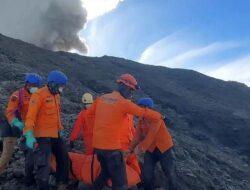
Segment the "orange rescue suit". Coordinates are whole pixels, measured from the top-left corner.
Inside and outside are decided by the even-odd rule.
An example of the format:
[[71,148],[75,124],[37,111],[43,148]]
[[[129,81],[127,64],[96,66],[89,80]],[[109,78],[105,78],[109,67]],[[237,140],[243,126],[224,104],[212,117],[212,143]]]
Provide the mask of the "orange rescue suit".
[[91,114],[95,114],[95,119],[93,133],[93,146],[94,148],[110,150],[121,149],[120,136],[120,131],[124,121],[128,114],[154,119],[160,119],[162,115],[157,112],[146,108],[142,108],[122,97],[120,93],[116,91],[111,92],[113,93],[106,94],[99,97],[95,100],[91,107],[87,110]]
[[28,131],[29,130],[33,130],[34,136],[37,137],[48,137],[57,138],[58,136],[59,131],[63,129],[61,122],[60,115],[60,96],[51,94],[47,86],[40,89],[35,93],[31,96],[30,102],[25,124],[24,133]]
[[18,111],[20,115],[21,118],[18,118],[25,122],[26,116],[28,110],[30,98],[31,98],[31,94],[24,88],[22,88],[18,91],[16,91],[10,96],[9,100],[5,114],[9,123],[11,123],[12,120],[15,116],[16,118],[16,111]]
[[71,133],[70,137],[70,141],[75,141],[78,137],[80,133],[81,130],[82,132],[82,137],[84,141],[85,153],[86,154],[92,154],[93,152],[92,141],[93,133],[94,119],[94,115],[92,115],[88,114],[87,110],[84,110],[80,112],[75,123],[75,125]]
[[[82,133],[82,138],[84,142],[85,152],[85,154],[92,154],[93,152],[92,142],[93,134],[94,118],[95,120],[94,115],[90,115],[86,110],[84,110],[79,113],[73,129],[70,136],[70,141],[75,141],[78,137],[81,131]],[[120,138],[121,146],[122,150],[128,150],[130,142],[131,142],[134,136],[135,130],[133,122],[133,116],[131,115],[127,115],[127,116],[124,120],[121,130],[120,134]]]
[[132,115],[127,114],[127,116],[124,121],[120,131],[120,135],[121,149],[126,151],[127,150],[128,150],[130,144],[133,139],[135,131],[133,117]]
[[173,146],[173,143],[172,138],[163,120],[161,119],[157,121],[155,121],[144,118],[140,120],[136,129],[135,137],[131,144],[131,149],[133,150],[137,144],[139,144],[139,148],[144,152],[146,151],[153,152],[155,148],[158,148],[162,153],[169,149]]
[[[129,146],[134,137],[135,131],[133,117],[132,115],[127,114],[127,116],[125,119],[122,127],[120,133],[121,148],[124,152],[125,151],[129,150]],[[141,172],[141,171],[139,163],[137,158],[135,154],[133,152],[125,157],[125,161],[127,165],[134,169],[140,176]]]

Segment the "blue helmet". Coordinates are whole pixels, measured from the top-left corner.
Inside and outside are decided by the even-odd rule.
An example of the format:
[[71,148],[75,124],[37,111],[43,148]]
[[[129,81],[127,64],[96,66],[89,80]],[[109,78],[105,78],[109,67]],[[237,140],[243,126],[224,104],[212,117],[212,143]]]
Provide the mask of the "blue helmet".
[[66,85],[68,80],[67,76],[62,72],[57,70],[53,70],[55,71],[51,71],[48,76],[47,81],[49,83],[53,82],[57,84],[59,84]]
[[33,84],[39,87],[39,85],[40,87],[42,83],[42,79],[41,76],[35,73],[28,73],[27,75],[26,73],[25,79],[25,83],[32,84]]
[[138,105],[147,107],[152,108],[153,108],[154,104],[153,100],[150,98],[140,98],[138,101]]

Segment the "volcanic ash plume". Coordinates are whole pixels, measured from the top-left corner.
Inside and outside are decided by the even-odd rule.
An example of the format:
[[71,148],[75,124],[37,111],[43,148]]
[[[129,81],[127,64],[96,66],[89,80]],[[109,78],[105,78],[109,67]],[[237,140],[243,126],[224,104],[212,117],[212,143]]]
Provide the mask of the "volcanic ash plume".
[[67,51],[74,49],[82,53],[87,53],[87,47],[84,41],[79,38],[78,32],[83,29],[87,16],[86,10],[82,6],[81,0],[12,0],[0,0],[0,33],[15,38],[28,42],[47,49],[58,51],[58,50]]

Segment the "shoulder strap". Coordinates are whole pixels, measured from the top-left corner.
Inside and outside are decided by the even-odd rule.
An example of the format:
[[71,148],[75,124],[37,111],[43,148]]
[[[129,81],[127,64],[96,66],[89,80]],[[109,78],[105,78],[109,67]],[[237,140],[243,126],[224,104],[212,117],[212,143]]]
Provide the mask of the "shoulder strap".
[[18,104],[18,108],[20,111],[23,105],[24,93],[24,89],[23,88],[19,90],[18,95],[19,100]]
[[16,111],[16,117],[19,119],[21,119],[21,110],[23,105],[24,93],[24,89],[23,88],[19,90],[18,93],[18,107]]

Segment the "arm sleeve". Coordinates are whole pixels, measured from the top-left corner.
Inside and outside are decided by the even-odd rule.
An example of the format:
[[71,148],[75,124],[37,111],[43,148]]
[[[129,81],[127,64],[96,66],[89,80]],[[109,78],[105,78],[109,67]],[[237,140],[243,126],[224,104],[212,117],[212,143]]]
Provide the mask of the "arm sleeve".
[[124,101],[123,109],[124,113],[127,113],[138,116],[139,117],[144,117],[149,119],[153,119],[156,120],[161,119],[161,114],[157,112],[147,108],[142,108],[133,103],[129,101]]
[[10,98],[8,102],[8,104],[6,110],[5,115],[9,123],[11,123],[12,119],[15,117],[15,113],[18,108],[19,101],[18,99],[18,95],[15,93],[13,93]]
[[144,153],[147,149],[148,151],[148,149],[155,139],[156,135],[158,132],[162,123],[162,120],[158,120],[160,121],[157,121],[154,125],[150,126],[150,129],[143,141],[139,144],[139,146]]
[[77,118],[73,129],[70,135],[70,141],[75,141],[78,137],[80,133],[82,126],[83,128],[82,117],[82,112],[80,112]]
[[141,132],[142,132],[139,123],[137,127],[136,126],[134,137],[130,144],[129,148],[130,150],[134,150],[135,148],[140,142],[142,138],[141,137]]
[[25,125],[24,132],[25,133],[30,130],[34,130],[33,129],[35,125],[37,115],[39,108],[40,110],[41,105],[41,101],[38,95],[38,93],[37,95],[36,93],[32,95],[29,103],[28,113],[27,113]]

